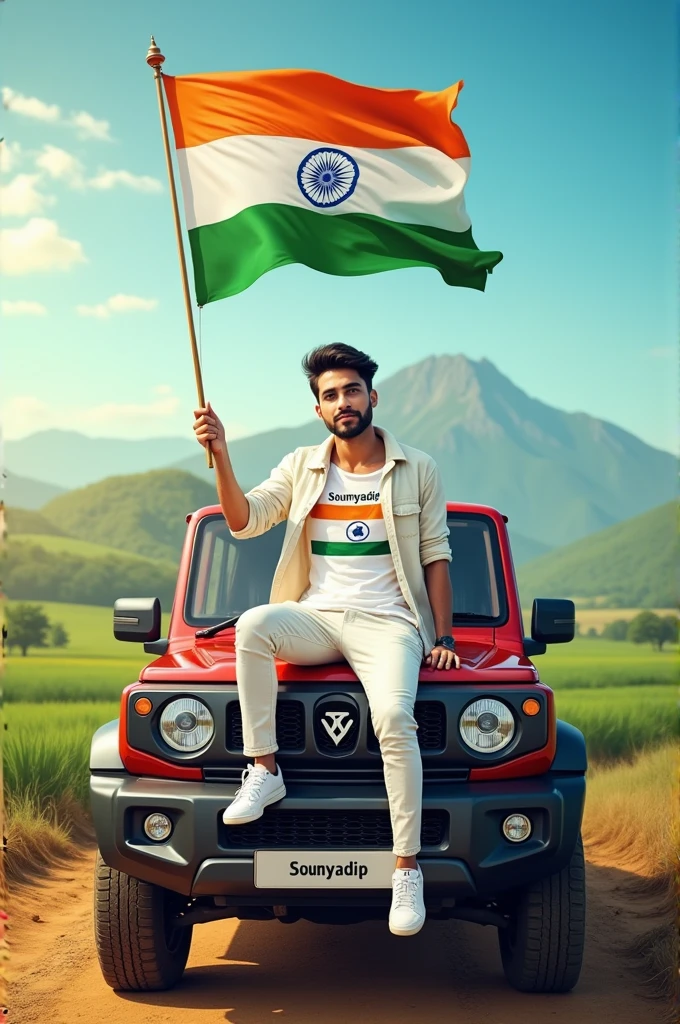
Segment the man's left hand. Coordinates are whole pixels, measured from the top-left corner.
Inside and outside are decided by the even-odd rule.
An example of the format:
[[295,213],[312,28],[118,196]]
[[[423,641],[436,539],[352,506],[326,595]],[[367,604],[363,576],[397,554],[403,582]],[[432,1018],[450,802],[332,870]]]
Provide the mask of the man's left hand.
[[430,653],[425,659],[425,664],[430,668],[441,670],[442,669],[450,670],[451,668],[460,669],[460,658],[455,652],[445,647],[439,646],[435,646]]

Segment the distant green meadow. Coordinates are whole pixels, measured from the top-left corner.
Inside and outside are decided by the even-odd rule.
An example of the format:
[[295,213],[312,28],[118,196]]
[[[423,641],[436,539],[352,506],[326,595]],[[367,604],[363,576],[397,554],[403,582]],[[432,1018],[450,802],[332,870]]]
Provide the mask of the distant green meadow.
[[[25,659],[16,652],[4,662],[4,717],[8,727],[4,737],[4,776],[9,807],[13,797],[24,795],[40,806],[69,791],[87,806],[88,758],[91,736],[98,726],[117,717],[122,688],[137,679],[141,667],[151,659],[133,645],[116,642],[112,634],[112,610],[103,608],[46,603],[42,605],[50,619],[62,622],[72,638],[66,650],[31,650]],[[543,681],[555,689],[557,714],[584,732],[590,758],[597,761],[632,757],[638,752],[663,745],[677,737],[677,650],[658,651],[621,642],[577,638],[573,643],[554,647],[535,661]]]

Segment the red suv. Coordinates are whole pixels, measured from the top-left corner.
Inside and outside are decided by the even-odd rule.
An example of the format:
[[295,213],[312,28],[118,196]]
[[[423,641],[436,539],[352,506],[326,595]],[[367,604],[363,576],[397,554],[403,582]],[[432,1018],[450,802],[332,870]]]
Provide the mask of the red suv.
[[[121,599],[114,604],[114,635],[120,640],[141,642],[156,657],[122,693],[119,719],[102,726],[94,735],[91,750],[91,804],[97,839],[95,934],[101,968],[107,983],[117,990],[166,989],[179,981],[187,961],[194,924],[224,918],[351,923],[388,915],[394,857],[382,762],[361,683],[345,662],[308,668],[278,662],[277,757],[286,777],[287,796],[250,825],[225,826],[221,815],[239,787],[244,764],[241,717],[235,678],[234,625],[242,611],[267,602],[286,524],[250,541],[233,539],[218,505],[190,514],[167,639],[161,637],[161,608],[157,598]],[[452,627],[462,665],[456,672],[422,669],[415,711],[424,772],[421,853],[428,920],[455,918],[497,927],[504,974],[521,991],[566,992],[576,984],[582,963],[585,916],[585,875],[581,830],[587,763],[583,734],[556,716],[552,689],[542,683],[532,660],[550,644],[570,641],[574,634],[574,604],[569,600],[535,599],[530,637],[525,637],[505,517],[488,505],[448,504],[454,608]],[[331,874],[315,869],[330,851],[338,866]],[[341,731],[329,728],[343,711]]]

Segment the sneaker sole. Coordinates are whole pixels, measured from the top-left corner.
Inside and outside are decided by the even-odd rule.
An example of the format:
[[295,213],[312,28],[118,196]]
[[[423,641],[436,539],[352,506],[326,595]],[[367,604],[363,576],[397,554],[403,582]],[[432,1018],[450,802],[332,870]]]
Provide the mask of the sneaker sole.
[[425,922],[424,918],[423,921],[415,927],[411,929],[395,929],[390,924],[389,929],[392,934],[402,937],[406,937],[411,936],[417,934],[423,927]]
[[222,819],[224,824],[229,825],[247,824],[259,819],[263,814],[265,808],[277,802],[285,797],[286,793],[285,785],[278,790],[274,791],[269,797],[263,805],[259,813],[245,817],[226,818],[226,810]]

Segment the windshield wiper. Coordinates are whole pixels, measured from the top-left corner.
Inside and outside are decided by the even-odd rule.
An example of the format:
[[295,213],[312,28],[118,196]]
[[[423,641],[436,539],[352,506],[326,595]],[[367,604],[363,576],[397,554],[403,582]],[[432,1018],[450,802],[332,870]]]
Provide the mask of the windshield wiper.
[[454,621],[458,619],[465,619],[474,620],[482,622],[494,622],[497,618],[496,616],[479,613],[461,611],[457,612],[454,611],[453,616]]
[[197,638],[209,638],[213,637],[218,633],[225,629],[232,627],[236,624],[240,617],[240,612],[219,623],[207,628],[196,631],[194,636]]

